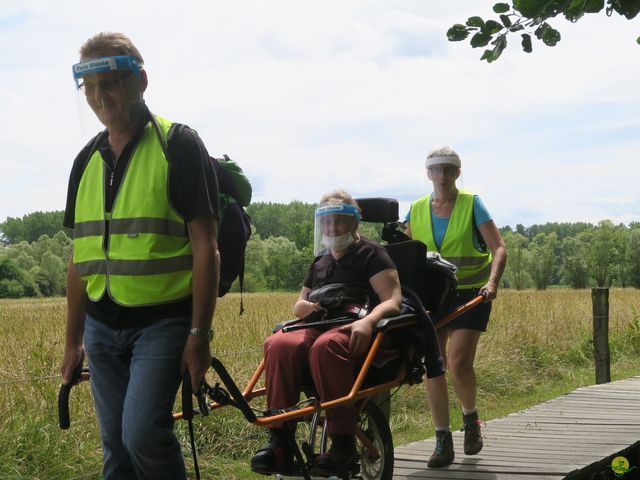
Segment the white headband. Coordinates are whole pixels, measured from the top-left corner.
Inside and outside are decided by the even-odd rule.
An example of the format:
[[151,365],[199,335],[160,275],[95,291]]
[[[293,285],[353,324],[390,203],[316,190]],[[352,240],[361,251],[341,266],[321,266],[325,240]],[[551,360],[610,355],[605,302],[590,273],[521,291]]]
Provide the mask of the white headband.
[[434,157],[430,157],[426,159],[425,166],[427,168],[434,165],[441,164],[448,164],[453,165],[459,168],[461,167],[461,162],[458,156],[435,156]]

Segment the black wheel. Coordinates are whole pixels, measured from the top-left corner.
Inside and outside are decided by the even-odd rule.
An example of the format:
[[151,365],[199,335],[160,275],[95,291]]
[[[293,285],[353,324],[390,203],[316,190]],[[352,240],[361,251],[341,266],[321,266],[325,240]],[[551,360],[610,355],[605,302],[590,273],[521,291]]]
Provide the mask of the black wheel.
[[394,454],[392,437],[388,421],[381,409],[372,401],[367,401],[358,418],[358,427],[367,439],[374,446],[377,451],[377,459],[375,452],[371,452],[360,438],[357,437],[357,448],[360,456],[361,470],[361,476],[363,480],[392,480],[394,464]]

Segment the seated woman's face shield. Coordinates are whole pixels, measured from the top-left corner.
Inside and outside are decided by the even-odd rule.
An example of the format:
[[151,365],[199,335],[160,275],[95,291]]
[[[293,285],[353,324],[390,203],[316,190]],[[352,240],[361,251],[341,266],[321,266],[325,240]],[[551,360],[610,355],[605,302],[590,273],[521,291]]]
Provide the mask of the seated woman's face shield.
[[314,255],[317,256],[323,253],[327,253],[346,250],[356,239],[356,231],[360,216],[358,209],[354,206],[349,204],[324,204],[315,209],[314,228]]
[[142,100],[139,85],[140,73],[142,67],[134,57],[126,56],[113,56],[85,60],[73,66],[73,75],[76,86],[81,128],[85,130],[91,123],[93,128],[92,133],[95,133],[96,122],[91,119],[96,118],[106,127],[124,127],[132,125],[137,121],[140,111],[139,106]]

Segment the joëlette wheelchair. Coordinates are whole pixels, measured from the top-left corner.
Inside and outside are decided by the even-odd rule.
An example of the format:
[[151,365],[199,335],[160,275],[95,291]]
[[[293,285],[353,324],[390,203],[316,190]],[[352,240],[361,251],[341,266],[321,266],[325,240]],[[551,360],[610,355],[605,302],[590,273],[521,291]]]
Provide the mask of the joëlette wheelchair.
[[[342,397],[323,401],[319,400],[312,384],[305,388],[306,399],[286,410],[257,412],[251,405],[252,400],[266,395],[266,388],[257,385],[264,372],[264,358],[242,392],[220,360],[212,357],[212,367],[221,383],[211,386],[205,381],[195,395],[199,407],[193,408],[193,397],[188,374],[183,382],[182,393],[183,411],[174,414],[174,420],[188,420],[197,479],[199,475],[191,421],[195,413],[206,416],[212,411],[229,405],[239,409],[247,421],[257,426],[268,427],[276,423],[308,421],[308,437],[299,447],[292,429],[288,430],[288,441],[296,459],[296,470],[275,475],[279,479],[302,478],[309,480],[323,477],[312,475],[315,455],[327,452],[329,440],[326,427],[325,411],[345,404],[354,404],[359,412],[356,433],[359,461],[355,468],[328,478],[375,480],[392,480],[394,457],[392,436],[388,420],[390,391],[403,385],[421,383],[426,372],[423,359],[427,355],[440,356],[435,330],[472,308],[484,299],[480,296],[450,312],[433,325],[428,313],[438,314],[447,305],[456,287],[455,273],[442,265],[428,261],[425,244],[408,239],[403,233],[404,225],[398,222],[398,203],[395,199],[381,198],[358,199],[363,221],[383,223],[382,239],[388,242],[387,251],[397,266],[404,299],[412,306],[412,312],[380,320],[375,328],[372,343],[350,391]],[[353,322],[354,316],[304,323],[299,319],[279,323],[274,330],[288,331],[303,328],[325,328]],[[58,401],[61,428],[69,428],[68,398],[71,385],[63,385],[60,390]],[[383,346],[391,343],[401,354],[381,368],[374,367],[374,359]],[[77,377],[83,371],[78,366]]]

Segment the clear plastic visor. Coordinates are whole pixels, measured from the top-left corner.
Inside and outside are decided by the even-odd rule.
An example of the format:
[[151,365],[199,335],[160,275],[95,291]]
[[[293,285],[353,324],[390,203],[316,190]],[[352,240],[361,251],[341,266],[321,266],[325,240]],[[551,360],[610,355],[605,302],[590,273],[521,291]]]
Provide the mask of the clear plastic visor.
[[314,223],[314,256],[333,251],[340,251],[348,248],[355,239],[356,231],[360,216],[357,208],[352,205],[346,204],[330,204],[326,205],[321,205],[315,210]]
[[76,88],[76,96],[80,126],[83,136],[91,136],[104,127],[121,127],[133,124],[138,119],[141,99],[132,82],[133,77],[140,78],[141,65],[133,57],[125,56],[114,56],[86,60],[74,65],[72,70]]
[[126,56],[112,56],[110,57],[104,57],[86,60],[73,65],[72,69],[74,79],[79,90],[84,90],[97,87],[100,75],[99,74],[107,72],[119,72],[119,75],[111,75],[111,78],[118,77],[132,73],[140,75],[141,66],[134,57]]

